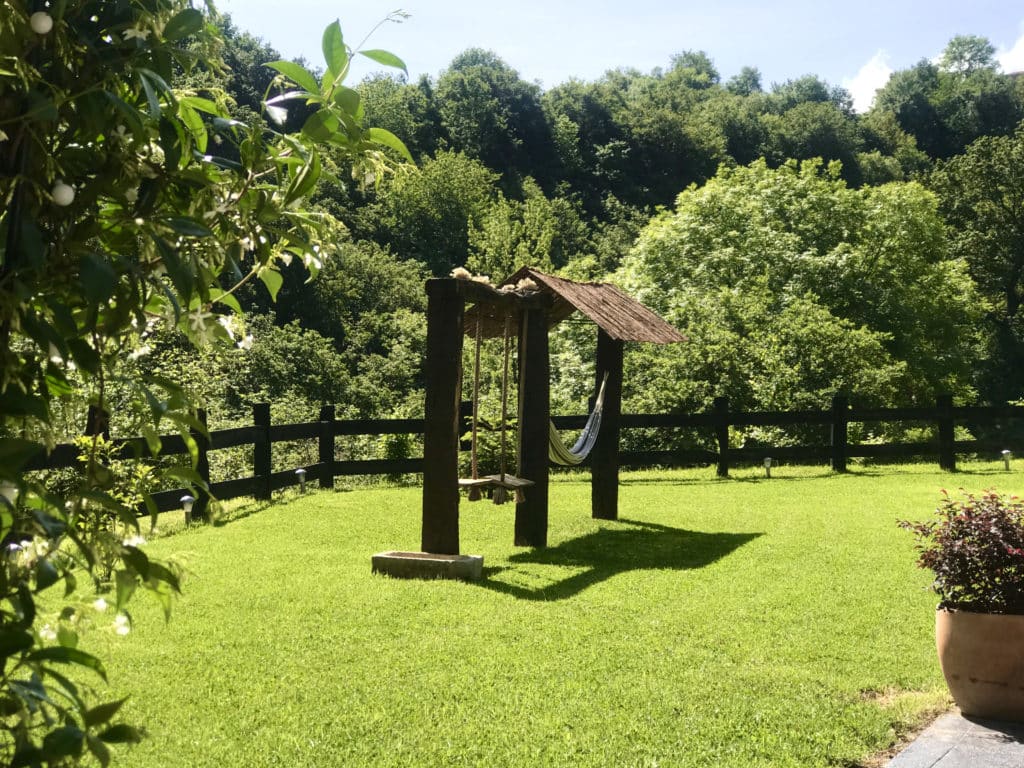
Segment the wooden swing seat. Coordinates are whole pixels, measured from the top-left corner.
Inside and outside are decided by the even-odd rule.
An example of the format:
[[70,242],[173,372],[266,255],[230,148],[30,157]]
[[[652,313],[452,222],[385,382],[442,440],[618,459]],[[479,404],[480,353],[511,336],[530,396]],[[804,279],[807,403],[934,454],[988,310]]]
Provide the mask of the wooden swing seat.
[[534,481],[522,478],[507,473],[503,476],[499,474],[491,475],[479,478],[459,478],[458,483],[459,489],[479,487],[477,488],[490,487],[503,487],[509,490],[515,490],[535,485]]

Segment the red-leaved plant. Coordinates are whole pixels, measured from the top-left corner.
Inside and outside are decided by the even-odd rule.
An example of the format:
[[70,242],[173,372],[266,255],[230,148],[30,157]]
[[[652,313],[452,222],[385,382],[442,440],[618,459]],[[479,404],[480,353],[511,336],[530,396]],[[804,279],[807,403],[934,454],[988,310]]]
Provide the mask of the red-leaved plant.
[[943,490],[943,499],[937,510],[938,519],[922,522],[901,521],[898,525],[916,534],[919,566],[935,572],[933,588],[940,598],[939,608],[983,613],[1024,614],[1024,503],[1015,496],[1008,497],[989,490],[978,496],[964,492],[962,500],[952,498]]

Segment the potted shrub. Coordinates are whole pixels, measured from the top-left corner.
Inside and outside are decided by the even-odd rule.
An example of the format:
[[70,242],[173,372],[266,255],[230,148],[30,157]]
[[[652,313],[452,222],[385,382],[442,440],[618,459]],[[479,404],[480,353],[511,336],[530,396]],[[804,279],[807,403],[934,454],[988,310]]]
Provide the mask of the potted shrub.
[[901,522],[901,526],[916,534],[919,566],[934,571],[933,588],[940,598],[936,623],[936,640],[941,666],[953,698],[965,715],[1024,722],[1024,502],[990,491],[977,496],[965,493],[962,499],[953,499],[943,490],[944,497],[933,520],[915,523]]

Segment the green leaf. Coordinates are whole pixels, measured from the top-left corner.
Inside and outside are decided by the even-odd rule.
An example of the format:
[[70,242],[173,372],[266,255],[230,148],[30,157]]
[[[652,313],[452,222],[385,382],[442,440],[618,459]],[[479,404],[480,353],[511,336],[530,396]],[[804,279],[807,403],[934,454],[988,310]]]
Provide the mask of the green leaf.
[[385,50],[372,49],[359,51],[358,53],[380,64],[402,70],[408,76],[408,71],[404,61],[397,56]]
[[46,450],[43,445],[35,442],[18,438],[0,438],[0,465],[13,472],[17,472],[34,457]]
[[138,743],[142,737],[142,733],[137,729],[131,726],[124,724],[119,724],[110,727],[99,734],[99,738],[106,743]]
[[137,73],[144,90],[148,104],[150,117],[155,120],[159,120],[161,115],[161,107],[157,93],[147,75],[140,70]]
[[153,240],[156,245],[168,274],[183,303],[188,303],[194,289],[194,277],[192,271],[173,246],[162,237],[154,235]]
[[101,725],[107,722],[114,717],[127,700],[127,696],[119,700],[98,705],[90,709],[85,713],[84,722],[87,727],[91,727]]
[[368,138],[372,141],[398,151],[402,156],[410,162],[414,162],[410,152],[402,141],[391,132],[381,128],[372,127],[368,129],[367,134]]
[[28,656],[29,660],[35,662],[53,662],[65,664],[72,664],[92,669],[105,681],[107,680],[105,669],[100,659],[88,653],[77,649],[58,646],[53,646],[35,651]]
[[79,280],[82,286],[84,295],[87,301],[92,304],[102,304],[108,301],[113,294],[117,283],[117,275],[114,269],[107,260],[93,253],[86,253],[81,256]]
[[221,292],[211,291],[210,301],[220,303],[226,306],[240,316],[242,313],[242,308],[236,297],[232,294],[227,292]]
[[264,267],[259,271],[258,276],[267,288],[270,294],[272,301],[276,301],[278,293],[283,284],[283,278],[280,273],[268,267]]
[[356,116],[360,108],[361,100],[359,92],[353,89],[343,86],[339,86],[336,90],[334,96],[334,101],[336,105],[350,115]]
[[268,63],[264,65],[284,75],[312,95],[318,95],[320,92],[320,88],[314,76],[303,67],[294,62],[280,60]]
[[123,570],[118,570],[115,575],[116,585],[116,608],[118,612],[123,611],[133,595],[137,587],[138,582],[134,574]]
[[[187,106],[195,110],[205,112],[216,117],[220,116],[222,112],[214,101],[202,97],[192,96],[185,96],[178,99],[179,103]],[[228,122],[244,125],[235,121]]]
[[182,122],[191,134],[197,150],[201,153],[205,153],[208,141],[208,135],[203,121],[198,112],[182,102],[179,106],[179,116]]
[[212,237],[214,233],[210,229],[193,219],[185,217],[170,217],[165,222],[171,229],[180,234],[188,236],[199,237]]
[[339,125],[339,119],[328,110],[324,109],[315,113],[308,118],[302,128],[302,132],[316,141],[325,141],[331,137],[338,129]]
[[339,21],[336,20],[325,28],[322,40],[322,48],[326,64],[331,76],[329,85],[327,82],[328,78],[324,78],[324,86],[332,86],[345,72],[349,58],[342,34]]
[[36,592],[44,590],[58,581],[60,577],[58,570],[48,559],[40,559],[36,565],[35,571],[36,575]]
[[164,38],[169,41],[175,41],[196,33],[202,29],[204,24],[203,14],[197,9],[188,8],[178,13],[168,21],[164,28]]
[[[150,424],[145,424],[141,427],[141,431],[146,441],[149,451],[152,456],[158,455],[162,447],[162,440],[157,430]],[[151,395],[147,389],[147,395]]]

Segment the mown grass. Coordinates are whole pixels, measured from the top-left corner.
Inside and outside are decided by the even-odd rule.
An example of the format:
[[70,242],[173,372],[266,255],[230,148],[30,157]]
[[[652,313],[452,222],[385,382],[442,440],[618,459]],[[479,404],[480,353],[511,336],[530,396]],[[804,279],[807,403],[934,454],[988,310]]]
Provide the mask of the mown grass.
[[316,493],[265,508],[224,526],[195,529],[148,544],[152,554],[186,556],[191,572],[170,624],[139,595],[133,632],[124,639],[91,634],[88,645],[107,657],[113,695],[132,694],[125,715],[146,725],[151,736],[124,759],[133,766],[856,766],[946,699],[932,646],[934,598],[926,591],[928,576],[914,567],[911,538],[894,524],[899,517],[926,517],[935,506],[941,486],[1015,490],[992,464],[975,473],[944,474],[922,467],[861,471],[842,476],[779,467],[769,482],[753,469],[729,481],[713,480],[710,471],[624,475],[618,523],[590,520],[588,483],[570,478],[553,484],[549,549],[533,552],[512,547],[512,505],[462,504],[462,550],[485,555],[486,579],[478,584],[394,580],[369,573],[372,552],[418,547],[420,491],[416,488]]

